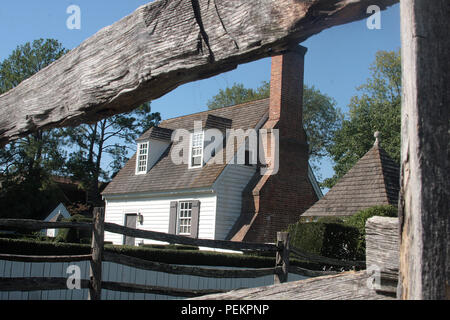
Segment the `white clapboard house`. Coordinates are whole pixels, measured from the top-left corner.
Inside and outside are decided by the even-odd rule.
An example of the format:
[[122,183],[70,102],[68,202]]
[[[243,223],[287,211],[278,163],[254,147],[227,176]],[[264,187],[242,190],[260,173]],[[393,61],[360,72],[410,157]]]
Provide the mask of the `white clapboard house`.
[[[300,215],[322,196],[320,189],[308,164],[308,148],[301,120],[302,104],[304,47],[272,59],[271,98],[170,119],[144,133],[137,141],[137,153],[133,156],[102,193],[105,200],[105,221],[134,228],[207,239],[243,241],[272,241],[276,232],[297,221]],[[205,152],[210,140],[206,138],[210,129],[225,136],[229,130],[265,129],[269,133],[273,129],[279,129],[279,167],[274,175],[262,175],[261,171],[272,165],[251,161],[258,152],[245,144],[236,144],[230,150],[228,138],[224,138],[225,146],[221,152]],[[118,234],[106,233],[105,240],[117,244],[140,245],[145,240],[126,237]],[[218,157],[229,154],[228,160],[235,159],[245,147],[245,161],[225,161],[217,163]],[[184,139],[173,140],[176,130],[185,129]],[[178,158],[184,158],[184,162],[180,164]],[[262,147],[258,138],[258,148]],[[185,148],[180,153],[180,145]],[[153,243],[147,239],[144,243]]]

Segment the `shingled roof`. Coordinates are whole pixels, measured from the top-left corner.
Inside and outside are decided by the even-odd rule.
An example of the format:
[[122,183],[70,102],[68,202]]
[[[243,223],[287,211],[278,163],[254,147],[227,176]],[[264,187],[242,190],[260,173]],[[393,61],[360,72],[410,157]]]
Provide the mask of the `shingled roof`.
[[[173,146],[172,144],[169,149],[165,152],[153,167],[144,175],[135,175],[136,158],[136,154],[130,159],[124,167],[109,184],[102,194],[107,195],[154,192],[171,191],[181,189],[206,188],[211,187],[227,164],[206,164],[201,170],[193,169],[188,169],[188,164],[177,165],[173,163],[170,156],[170,152]],[[194,129],[194,121],[202,121],[203,127],[208,127],[213,122],[222,122],[221,127],[229,127],[232,129],[244,129],[255,128],[262,119],[268,114],[269,104],[269,99],[263,99],[242,104],[198,113],[166,120],[160,124],[160,128],[173,130],[178,129],[185,129],[191,131]],[[150,137],[155,134],[156,130],[151,128],[151,132],[145,132],[140,139]],[[164,130],[166,132],[170,130]]]
[[352,215],[361,210],[377,205],[397,205],[399,190],[399,167],[380,146],[378,139],[372,148],[352,167],[345,176],[341,178],[335,186],[331,188],[327,194],[304,213],[302,217],[344,216]]

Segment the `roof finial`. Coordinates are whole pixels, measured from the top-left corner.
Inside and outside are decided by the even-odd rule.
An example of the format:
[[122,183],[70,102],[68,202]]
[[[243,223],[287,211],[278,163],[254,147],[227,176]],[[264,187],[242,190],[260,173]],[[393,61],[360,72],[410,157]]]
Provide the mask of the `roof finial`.
[[374,136],[376,139],[375,143],[374,144],[375,146],[379,146],[380,145],[380,141],[381,133],[378,131],[377,130],[374,134]]

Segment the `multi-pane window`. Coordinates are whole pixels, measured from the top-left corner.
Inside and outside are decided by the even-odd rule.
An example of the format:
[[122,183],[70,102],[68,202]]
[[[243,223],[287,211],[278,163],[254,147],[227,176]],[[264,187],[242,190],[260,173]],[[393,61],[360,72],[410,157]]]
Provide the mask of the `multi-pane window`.
[[192,134],[191,161],[191,167],[202,167],[203,155],[204,136],[203,132],[195,132]]
[[148,142],[146,143],[140,143],[138,146],[138,150],[137,169],[137,173],[145,173],[147,172],[148,152]]
[[180,202],[179,205],[178,224],[177,222],[178,228],[177,226],[178,234],[181,235],[190,235],[191,233],[192,211],[192,202]]

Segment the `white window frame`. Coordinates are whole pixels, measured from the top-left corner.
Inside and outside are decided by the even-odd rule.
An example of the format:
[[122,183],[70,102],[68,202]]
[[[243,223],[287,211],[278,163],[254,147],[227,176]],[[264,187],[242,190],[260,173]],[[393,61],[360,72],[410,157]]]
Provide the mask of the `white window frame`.
[[[145,142],[138,143],[137,147],[136,164],[136,173],[137,175],[142,174],[146,174],[148,169],[149,154],[149,150],[150,146],[149,141]],[[144,145],[146,145],[146,154],[141,154],[141,147]],[[145,156],[145,165],[141,165],[141,156]],[[143,170],[139,170],[142,168],[143,168]]]
[[[195,132],[191,133],[190,137],[189,156],[189,169],[201,168],[203,167],[204,155],[204,131],[197,131],[199,132]],[[201,158],[200,159],[200,165],[193,165],[193,161],[192,161],[194,157],[193,155],[194,143],[194,137],[197,135],[201,135],[201,154],[196,156]]]
[[[192,234],[192,215],[193,201],[179,201],[178,204],[176,230],[176,234],[178,235],[189,236]],[[182,232],[181,228],[183,227],[184,228],[188,228],[188,232],[183,230]],[[182,225],[182,222],[186,222],[184,223]]]

